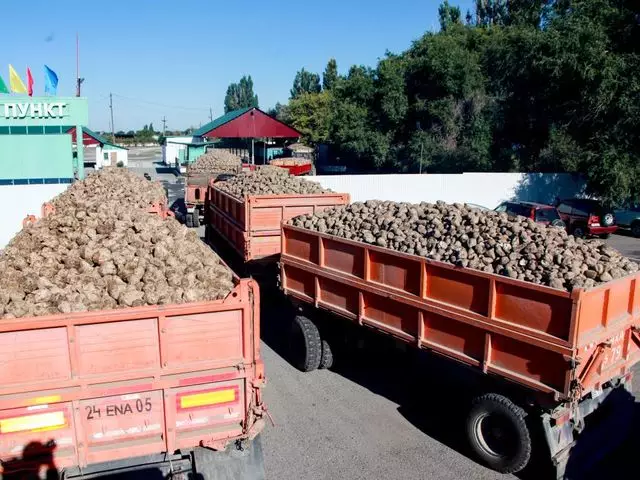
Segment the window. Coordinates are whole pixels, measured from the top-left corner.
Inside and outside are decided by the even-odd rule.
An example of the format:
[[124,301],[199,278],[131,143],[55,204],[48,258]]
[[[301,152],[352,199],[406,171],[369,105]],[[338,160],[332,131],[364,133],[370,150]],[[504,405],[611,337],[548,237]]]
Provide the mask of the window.
[[523,216],[529,218],[531,212],[531,208],[527,206],[514,203],[507,203],[506,210],[509,215],[519,216]]
[[506,212],[507,208],[507,204],[504,203],[500,205],[494,210],[499,213]]
[[560,213],[567,214],[571,214],[572,212],[572,207],[568,204],[563,202],[558,205],[558,210]]
[[109,154],[108,152],[104,152],[103,155],[103,160],[109,160]]
[[552,208],[543,208],[545,209],[540,209],[536,211],[535,221],[539,221],[552,222],[559,219],[559,216],[556,210]]
[[585,217],[589,216],[589,212],[592,210],[592,206],[584,202],[576,202],[576,203],[573,208],[573,215],[583,216]]

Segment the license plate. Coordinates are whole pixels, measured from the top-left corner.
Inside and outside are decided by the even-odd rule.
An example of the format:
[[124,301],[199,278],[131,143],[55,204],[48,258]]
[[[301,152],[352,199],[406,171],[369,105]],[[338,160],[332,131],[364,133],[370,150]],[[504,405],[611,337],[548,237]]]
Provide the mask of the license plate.
[[591,226],[594,227],[600,227],[600,224],[598,223],[592,223]]

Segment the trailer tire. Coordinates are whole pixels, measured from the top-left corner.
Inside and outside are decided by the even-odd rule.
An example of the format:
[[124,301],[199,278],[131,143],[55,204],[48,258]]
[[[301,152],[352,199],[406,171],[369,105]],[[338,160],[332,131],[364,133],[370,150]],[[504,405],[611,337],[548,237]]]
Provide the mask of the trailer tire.
[[326,340],[322,340],[321,349],[321,359],[320,363],[319,368],[324,369],[330,369],[333,365],[334,359],[330,344]]
[[309,319],[302,315],[296,315],[293,321],[291,341],[291,350],[293,353],[292,363],[303,372],[309,372],[315,370],[320,366],[322,355],[322,343],[319,331],[316,325]]
[[490,393],[477,397],[474,401],[467,420],[467,434],[472,450],[480,459],[487,466],[501,473],[515,473],[525,468],[531,457],[532,447],[531,436],[525,418],[527,414],[523,409],[504,396]]
[[195,209],[193,214],[192,215],[192,225],[194,228],[198,228],[200,225],[200,215],[199,210]]
[[193,215],[189,213],[187,213],[185,219],[185,223],[188,228],[193,228]]

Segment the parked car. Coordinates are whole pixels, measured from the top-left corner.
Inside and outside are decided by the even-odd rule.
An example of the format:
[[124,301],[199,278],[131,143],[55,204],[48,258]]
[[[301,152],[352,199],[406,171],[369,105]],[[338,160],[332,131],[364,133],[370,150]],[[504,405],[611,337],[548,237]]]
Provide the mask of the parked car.
[[632,234],[636,237],[640,237],[640,203],[632,203],[614,211],[616,222],[620,228],[625,228],[630,229]]
[[577,237],[594,236],[598,236],[602,238],[607,238],[618,229],[613,211],[603,205],[600,201],[591,199],[581,199],[573,198],[562,200],[558,203],[557,208],[560,216],[567,226],[567,231]]
[[510,215],[519,215],[531,219],[540,224],[549,225],[561,228],[566,228],[565,222],[561,218],[556,208],[550,205],[531,202],[504,202],[497,207],[496,207],[495,211],[500,212],[505,212]]
[[487,210],[489,210],[490,209],[484,206],[472,203],[466,203],[465,205],[470,208],[486,211]]

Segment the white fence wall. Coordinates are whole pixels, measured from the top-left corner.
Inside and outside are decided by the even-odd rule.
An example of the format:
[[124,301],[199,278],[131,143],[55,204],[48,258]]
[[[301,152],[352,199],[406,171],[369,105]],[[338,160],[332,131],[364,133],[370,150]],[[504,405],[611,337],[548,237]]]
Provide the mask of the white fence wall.
[[493,209],[504,200],[516,200],[552,203],[557,197],[564,198],[583,194],[585,187],[584,179],[570,174],[482,173],[465,173],[461,174],[424,174],[353,175],[317,176],[307,178],[320,183],[324,187],[340,193],[350,193],[352,201],[363,201],[373,199],[418,203],[422,201],[433,202],[440,200],[450,203],[456,202],[477,204]]
[[68,188],[69,184],[52,184],[48,185],[4,185],[0,186],[0,204],[4,206],[0,215],[0,249],[4,248],[11,238],[22,229],[22,223],[27,215],[34,215],[40,218],[42,204],[50,200]]

